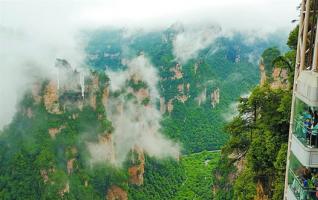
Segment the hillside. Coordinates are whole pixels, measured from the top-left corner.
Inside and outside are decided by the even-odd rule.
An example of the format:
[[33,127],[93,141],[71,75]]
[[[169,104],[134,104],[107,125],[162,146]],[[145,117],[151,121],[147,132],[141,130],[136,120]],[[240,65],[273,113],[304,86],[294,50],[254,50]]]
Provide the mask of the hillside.
[[[242,33],[235,33],[229,37],[220,33],[219,27],[204,28],[196,33],[187,30],[180,24],[175,24],[165,31],[147,32],[140,32],[130,35],[123,30],[102,30],[86,34],[89,39],[87,50],[89,64],[96,69],[112,69],[119,70],[125,67],[120,61],[124,58],[129,58],[139,54],[144,54],[158,70],[160,77],[158,84],[160,94],[159,109],[164,116],[163,125],[163,132],[170,137],[180,141],[183,145],[183,153],[199,152],[205,150],[212,150],[219,149],[226,142],[228,137],[223,131],[224,122],[229,120],[233,111],[233,105],[241,95],[248,93],[259,81],[258,61],[263,51],[268,47],[273,46],[284,47],[280,35],[270,35],[266,38],[250,38]],[[212,40],[207,44],[199,42],[202,48],[198,50],[188,49],[182,50],[181,56],[190,57],[185,62],[177,61],[175,50],[176,38],[181,37],[187,39],[194,37],[201,38],[206,34],[210,34],[206,40]],[[180,42],[180,45],[191,45],[195,49],[195,44]],[[195,57],[188,55],[192,53]]]
[[[206,30],[193,33],[180,26],[173,26],[166,30],[154,32],[138,32],[130,35],[124,30],[96,30],[82,33],[88,42],[86,49],[87,56],[86,63],[87,67],[78,68],[62,58],[56,58],[55,67],[58,76],[38,80],[30,86],[30,90],[23,97],[18,106],[18,110],[12,122],[1,131],[0,142],[2,146],[0,153],[0,199],[13,199],[132,199],[206,199],[213,195],[211,186],[215,183],[211,172],[221,160],[219,153],[207,152],[213,150],[219,150],[230,138],[223,130],[224,124],[231,119],[228,114],[233,112],[233,105],[241,95],[249,92],[259,81],[258,58],[266,47],[275,45],[280,46],[275,40],[261,39],[250,42],[242,33],[235,33],[230,37],[219,34],[219,27],[211,27]],[[194,36],[198,40],[189,40],[192,48],[188,49],[189,39]]]
[[283,198],[287,151],[292,92],[295,61],[298,27],[297,27],[290,33],[287,44],[291,49],[283,54],[276,48],[271,47],[265,50],[262,55],[262,60],[260,63],[260,70],[262,77],[258,86],[253,89],[248,97],[241,98],[238,106],[239,110],[238,115],[226,125],[225,131],[230,134],[230,140],[222,147],[221,160],[213,171],[214,183],[214,195],[215,199],[266,199],[279,200]]

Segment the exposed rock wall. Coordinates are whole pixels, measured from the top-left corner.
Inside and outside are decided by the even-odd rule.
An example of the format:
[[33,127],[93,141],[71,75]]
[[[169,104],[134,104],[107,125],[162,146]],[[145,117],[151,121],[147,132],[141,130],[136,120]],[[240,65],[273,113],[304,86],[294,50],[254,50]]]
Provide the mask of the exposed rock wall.
[[177,99],[179,101],[182,103],[185,103],[188,99],[189,97],[186,95],[180,95],[182,96],[178,96]]
[[266,67],[261,59],[259,66],[260,74],[260,86],[264,86],[267,81],[269,82],[271,88],[276,89],[288,89],[289,84],[288,81],[288,70],[284,68],[280,68],[276,66],[273,68],[272,73],[269,78],[268,76],[267,78],[266,71],[267,70],[265,70],[267,66]]
[[166,108],[165,99],[162,97],[160,97],[160,113],[163,114],[166,112]]
[[47,85],[45,89],[45,93],[43,99],[44,97],[44,104],[47,111],[52,114],[61,114],[61,111],[59,107],[60,106],[58,102],[59,97],[58,95],[57,84],[52,81],[50,81],[48,85]]
[[205,88],[197,98],[198,103],[199,107],[201,104],[206,102],[206,97],[207,89]]
[[187,83],[186,86],[187,92],[190,92],[190,83]]
[[103,91],[103,94],[102,101],[105,107],[108,103],[109,97],[110,92],[109,87],[105,87]]
[[276,89],[288,89],[288,73],[287,69],[284,69],[275,67],[273,70],[272,75],[272,79],[273,79],[270,85],[271,85],[271,88]]
[[61,126],[57,128],[50,128],[48,131],[49,134],[52,139],[55,139],[57,134],[58,134],[62,131],[61,130],[65,128],[65,126]]
[[211,104],[214,109],[218,103],[219,105],[220,99],[220,89],[218,88],[212,92],[211,95]]
[[177,80],[183,78],[182,66],[180,64],[176,64],[176,66],[171,68],[170,71],[174,72],[174,77],[172,77],[172,80]]
[[130,167],[129,167],[128,171],[129,175],[129,182],[134,185],[138,185],[139,186],[143,184],[144,180],[144,173],[145,169],[144,168],[145,164],[145,160],[144,153],[142,149],[136,146],[133,151],[134,152],[137,154],[137,160],[133,161],[133,162],[137,163]]
[[256,195],[254,199],[255,200],[269,200],[268,195],[265,194],[265,191],[263,186],[261,182],[259,181],[258,180],[256,187]]
[[265,83],[267,78],[266,75],[265,66],[262,59],[261,60],[259,64],[260,76],[260,86],[263,86]]
[[110,187],[107,192],[106,199],[107,200],[128,200],[128,195],[126,191],[119,187],[115,185],[114,185]]
[[170,114],[173,110],[173,106],[174,108],[173,103],[173,99],[170,99],[167,104],[167,110]]

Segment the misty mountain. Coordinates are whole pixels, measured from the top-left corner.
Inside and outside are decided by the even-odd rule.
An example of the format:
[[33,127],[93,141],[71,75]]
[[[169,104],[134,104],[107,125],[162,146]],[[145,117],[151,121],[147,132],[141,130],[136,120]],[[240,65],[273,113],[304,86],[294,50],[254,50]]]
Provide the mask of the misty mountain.
[[[164,132],[171,137],[180,141],[183,146],[184,152],[199,152],[203,150],[212,150],[219,149],[228,137],[223,132],[222,127],[225,121],[229,120],[230,114],[235,112],[231,106],[240,96],[245,94],[259,82],[259,73],[258,64],[261,54],[267,47],[276,46],[284,52],[287,48],[285,44],[284,33],[278,32],[264,36],[251,33],[234,32],[225,34],[219,26],[194,27],[188,28],[179,23],[177,23],[162,31],[145,32],[141,30],[130,32],[126,30],[110,29],[112,30],[102,29],[97,31],[86,33],[88,43],[86,48],[88,65],[95,69],[102,70],[108,69],[119,70],[125,68],[125,59],[142,54],[149,58],[159,72],[160,79],[158,85],[161,99],[158,108],[164,113]],[[205,127],[201,129],[196,127]]]
[[[227,114],[233,112],[233,104],[259,82],[258,59],[265,48],[272,46],[284,47],[280,39],[281,34],[258,37],[236,32],[225,34],[219,26],[195,27],[191,28],[176,24],[165,30],[149,32],[120,29],[106,29],[83,31],[82,36],[86,43],[85,50],[86,54],[85,67],[79,66],[63,58],[54,58],[56,62],[54,76],[36,78],[19,103],[18,110],[10,124],[1,131],[0,142],[3,147],[0,151],[0,199],[18,199],[22,197],[32,199],[164,199],[188,196],[189,188],[201,184],[192,195],[200,195],[203,199],[211,195],[211,176],[202,181],[195,177],[206,177],[218,159],[219,153],[201,152],[207,150],[218,150],[229,139],[223,130],[224,123],[232,117]],[[206,170],[191,170],[196,166],[203,166],[209,166]]]

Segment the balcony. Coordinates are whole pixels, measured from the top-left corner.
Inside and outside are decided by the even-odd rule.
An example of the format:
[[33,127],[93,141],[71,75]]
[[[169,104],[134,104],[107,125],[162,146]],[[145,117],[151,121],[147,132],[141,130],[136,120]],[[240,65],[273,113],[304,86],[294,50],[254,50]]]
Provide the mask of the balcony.
[[304,166],[316,168],[318,168],[318,148],[315,148],[309,147],[302,142],[300,141],[304,141],[300,138],[299,140],[296,136],[297,135],[293,135],[292,139],[291,148],[292,151],[297,158],[301,163]]
[[290,200],[317,200],[316,193],[317,192],[316,187],[315,187],[313,182],[309,179],[307,180],[299,176],[297,176],[290,168],[289,172],[288,177],[289,175],[288,182],[288,186],[287,199]]
[[318,107],[309,106],[300,99],[296,98],[295,111],[295,117],[293,122],[292,133],[293,133],[291,143],[291,149],[294,154],[297,158],[302,164],[304,166],[318,168]]
[[318,107],[318,73],[316,72],[305,70],[301,72],[297,80],[297,84],[296,91],[295,93],[297,98],[301,100],[309,106],[314,107]]

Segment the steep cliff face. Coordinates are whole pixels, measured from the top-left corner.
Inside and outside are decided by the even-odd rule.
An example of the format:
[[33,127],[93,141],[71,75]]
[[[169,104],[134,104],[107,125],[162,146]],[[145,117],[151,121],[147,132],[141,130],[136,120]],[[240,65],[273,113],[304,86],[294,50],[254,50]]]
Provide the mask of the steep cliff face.
[[266,69],[269,67],[264,65],[263,59],[261,59],[259,64],[260,78],[260,86],[264,86],[267,81],[273,89],[288,89],[288,84],[289,86],[288,79],[288,70],[285,68],[281,68],[277,66],[274,66],[270,75],[268,77],[266,74]]
[[58,134],[62,131],[61,130],[65,128],[65,126],[61,125],[63,126],[61,126],[57,128],[50,128],[48,131],[49,134],[52,139],[55,139],[57,134]]
[[[47,163],[48,167],[43,167],[38,171],[41,176],[46,187],[56,187],[55,195],[63,198],[66,194],[70,192],[72,186],[68,181],[68,177],[72,176],[79,167],[79,155],[83,150],[87,151],[89,157],[94,154],[100,156],[90,160],[88,163],[93,164],[100,161],[104,162],[115,163],[116,159],[114,147],[114,143],[111,132],[111,125],[107,124],[106,109],[110,94],[107,80],[104,75],[92,71],[87,73],[83,80],[79,79],[78,73],[67,68],[65,72],[61,68],[59,72],[59,81],[51,80],[47,82],[39,83],[35,83],[31,92],[34,103],[30,106],[22,109],[25,116],[29,118],[38,118],[39,107],[43,106],[44,110],[48,113],[49,123],[48,121],[47,135],[52,142],[60,143],[62,141],[68,141],[59,149],[60,156],[64,161],[59,164],[64,165],[65,173],[58,181],[55,176],[61,176],[63,173],[54,162]],[[107,193],[110,199],[127,199],[127,193],[117,186],[112,186]],[[143,168],[143,164],[138,167],[138,180],[142,185]],[[137,91],[135,94],[141,98],[147,96],[144,91]],[[84,178],[83,183],[85,187],[89,186],[87,178]],[[86,133],[88,130],[94,132],[94,134]],[[118,110],[122,112],[122,109],[119,104]],[[68,79],[63,78],[67,73]],[[78,147],[79,143],[83,146]],[[74,139],[78,136],[81,138]],[[141,160],[144,158],[140,155]],[[59,186],[54,186],[59,183]],[[40,114],[45,115],[45,113]]]
[[169,70],[172,72],[174,72],[174,77],[173,75],[172,80],[176,80],[184,78],[183,77],[182,66],[178,63],[177,62],[176,66],[173,67]]
[[273,79],[271,83],[271,87],[274,89],[288,89],[288,70],[286,69],[284,69],[276,67],[273,70],[272,75],[272,79]]
[[259,64],[260,78],[260,86],[263,86],[264,85],[266,81],[266,77],[265,64],[263,63],[263,59],[261,59]]
[[104,104],[105,107],[108,103],[110,91],[109,92],[109,87],[106,87],[103,91],[103,96],[102,101]]
[[108,189],[106,197],[106,200],[128,200],[128,196],[126,191],[125,191],[119,187],[115,185],[114,185],[109,189]]
[[200,94],[197,98],[198,105],[200,106],[201,104],[206,102],[206,98],[207,94],[205,93],[207,93],[207,89],[205,88]]
[[163,114],[166,112],[166,106],[164,97],[160,97],[160,113]]
[[174,107],[173,104],[173,99],[170,99],[167,104],[167,110],[170,114],[172,112]]
[[182,96],[178,96],[177,99],[179,102],[184,103],[187,101],[189,97],[186,95],[180,95]]
[[70,192],[70,186],[68,181],[60,191],[59,194],[61,198],[63,198],[65,194]]
[[267,194],[266,196],[266,192],[265,192],[263,184],[259,181],[258,180],[256,187],[256,195],[254,199],[257,200],[269,200],[269,198]]
[[211,104],[214,109],[219,103],[220,101],[220,89],[218,88],[214,90],[211,94]]
[[[47,85],[45,89],[45,93],[43,98],[44,100],[44,104],[46,108],[47,111],[52,114],[61,114],[60,106],[58,101],[59,99],[57,85],[54,81],[50,81],[48,85]],[[34,96],[35,99],[37,99],[37,96]]]
[[143,149],[137,146],[136,146],[133,151],[133,153],[136,153],[131,155],[135,156],[136,154],[136,157],[131,158],[132,160],[133,166],[129,167],[128,171],[129,175],[129,183],[134,185],[138,185],[138,186],[142,185],[144,181],[145,163],[145,159]]
[[96,94],[99,89],[99,79],[97,75],[94,75],[92,79],[92,83],[93,84],[89,85],[90,93],[91,91],[89,99],[90,105],[95,111],[96,109]]

